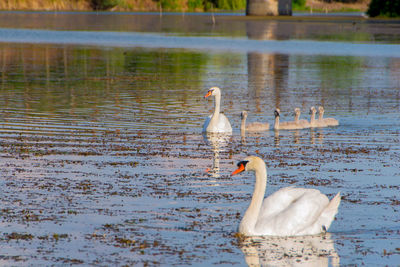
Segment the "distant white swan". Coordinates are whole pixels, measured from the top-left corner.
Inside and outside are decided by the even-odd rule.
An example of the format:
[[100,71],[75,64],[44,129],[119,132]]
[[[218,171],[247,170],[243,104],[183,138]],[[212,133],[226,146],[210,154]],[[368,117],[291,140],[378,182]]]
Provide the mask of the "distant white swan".
[[246,120],[248,115],[248,112],[246,111],[242,111],[241,114],[241,131],[257,132],[270,130],[269,129],[270,126],[269,123],[254,122],[246,124]]
[[278,107],[274,112],[275,118],[274,129],[277,130],[287,130],[298,129],[302,129],[302,126],[298,124],[294,121],[282,122],[280,122],[280,110]]
[[310,122],[307,122],[309,121],[302,119],[301,121],[299,118],[301,113],[300,108],[295,108],[294,112],[295,118],[294,122],[298,125],[300,125],[303,129],[306,128],[310,128]]
[[310,127],[314,128],[317,127],[324,127],[328,126],[322,121],[318,120],[315,119],[316,109],[313,105],[310,109],[310,110],[309,114],[311,115],[310,118]]
[[250,156],[237,164],[238,169],[231,174],[234,175],[243,171],[254,171],[256,179],[254,190],[251,202],[243,217],[239,227],[239,232],[248,236],[262,235],[283,236],[290,236],[313,235],[321,233],[328,230],[338,210],[341,198],[339,192],[330,202],[327,197],[318,190],[301,188],[289,187],[283,188],[264,199],[267,182],[267,172],[265,163],[260,157]]
[[207,118],[204,123],[203,128],[203,132],[229,133],[232,132],[232,128],[229,121],[226,116],[222,113],[220,111],[221,92],[219,88],[217,87],[213,87],[208,90],[208,91],[204,98],[206,98],[210,96],[214,96],[215,98],[215,106],[214,113]]
[[333,118],[323,118],[324,112],[324,108],[321,106],[318,107],[319,115],[318,121],[325,124],[327,126],[337,126],[339,125],[339,121]]

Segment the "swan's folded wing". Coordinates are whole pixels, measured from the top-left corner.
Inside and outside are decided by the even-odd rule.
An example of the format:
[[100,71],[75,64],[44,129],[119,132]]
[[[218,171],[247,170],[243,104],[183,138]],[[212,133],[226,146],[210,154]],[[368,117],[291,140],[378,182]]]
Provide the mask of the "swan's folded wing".
[[255,122],[253,122],[246,125],[246,131],[262,131],[269,130],[269,124],[267,123]]
[[306,189],[302,188],[290,187],[285,187],[275,192],[266,198],[264,200],[260,212],[259,218],[261,219],[276,215],[286,209],[290,205],[297,199],[304,194]]
[[203,130],[201,131],[206,132],[208,126],[210,122],[212,115],[209,115],[206,119],[203,125]]
[[[268,199],[264,202],[269,206],[262,207],[263,211],[269,207],[273,212],[264,212],[257,222],[256,229],[262,231],[263,228],[268,228],[275,235],[283,235],[314,234],[321,232],[320,227],[315,225],[322,212],[328,204],[329,202],[328,198],[317,190],[300,188],[290,188],[278,194],[278,196],[271,195],[272,199]],[[280,189],[277,193],[281,191]]]
[[325,118],[324,121],[326,125],[331,126],[337,126],[339,125],[339,121],[333,118]]
[[225,132],[232,132],[232,128],[230,123],[227,117],[222,113],[220,113],[219,118],[218,124],[217,125],[218,131]]

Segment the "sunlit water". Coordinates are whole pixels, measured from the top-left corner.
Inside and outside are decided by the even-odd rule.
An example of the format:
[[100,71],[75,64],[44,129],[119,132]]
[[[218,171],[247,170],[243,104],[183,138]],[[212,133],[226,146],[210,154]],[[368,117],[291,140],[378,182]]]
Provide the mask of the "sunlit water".
[[[0,94],[1,245],[0,262],[4,265],[44,265],[61,264],[108,265],[140,264],[158,265],[241,265],[257,263],[275,265],[302,264],[319,266],[330,265],[396,265],[400,260],[399,191],[400,163],[400,64],[396,23],[368,23],[356,18],[334,21],[250,20],[218,15],[214,26],[208,16],[185,16],[186,24],[182,24],[182,16],[136,15],[85,14],[11,13],[0,13],[0,69],[1,73]],[[343,196],[338,215],[327,235],[303,239],[260,238],[245,240],[234,235],[251,196],[254,180],[251,173],[230,177],[236,162],[249,154],[258,155],[266,161],[269,175],[268,194],[286,186],[317,188],[330,197],[340,190]],[[291,120],[294,107],[301,107],[303,119],[308,117],[308,108],[323,104],[327,116],[339,119],[341,124],[337,127],[310,130],[270,132],[243,136],[239,132],[241,110],[249,110],[249,121],[273,121],[273,109],[280,107],[283,120]],[[201,134],[202,122],[213,109],[212,101],[202,99],[208,88],[215,85],[223,88],[222,106],[234,129],[233,135],[221,141]],[[201,38],[201,45],[188,43],[194,36]],[[237,45],[238,49],[222,49],[228,42]],[[154,38],[148,42],[140,43],[142,36]],[[127,35],[128,41],[112,37]],[[299,50],[298,43],[309,44]],[[74,34],[82,37],[72,41]]]

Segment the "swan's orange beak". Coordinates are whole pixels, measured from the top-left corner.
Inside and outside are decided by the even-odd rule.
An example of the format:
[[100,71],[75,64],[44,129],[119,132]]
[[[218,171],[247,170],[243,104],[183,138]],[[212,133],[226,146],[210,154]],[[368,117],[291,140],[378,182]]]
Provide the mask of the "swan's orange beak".
[[212,92],[212,90],[209,90],[205,96],[203,97],[206,98],[210,96],[211,96]]
[[243,172],[245,169],[245,168],[244,164],[240,164],[238,167],[238,169],[231,173],[233,174],[230,175],[234,176],[233,175]]

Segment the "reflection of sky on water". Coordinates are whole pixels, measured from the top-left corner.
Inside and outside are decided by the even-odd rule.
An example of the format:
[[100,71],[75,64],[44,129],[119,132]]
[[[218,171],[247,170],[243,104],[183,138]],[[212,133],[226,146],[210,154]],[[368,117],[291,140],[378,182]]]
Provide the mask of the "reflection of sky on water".
[[202,51],[211,50],[221,51],[240,52],[278,53],[283,54],[320,55],[345,56],[396,57],[400,57],[400,52],[397,45],[385,44],[362,44],[353,43],[305,41],[291,40],[287,41],[265,40],[253,40],[237,38],[213,37],[195,37],[169,36],[154,34],[137,33],[97,32],[70,31],[66,32],[60,31],[37,30],[11,29],[0,29],[1,42],[56,44],[85,45],[90,45],[110,47],[130,47],[163,48],[198,49]]

